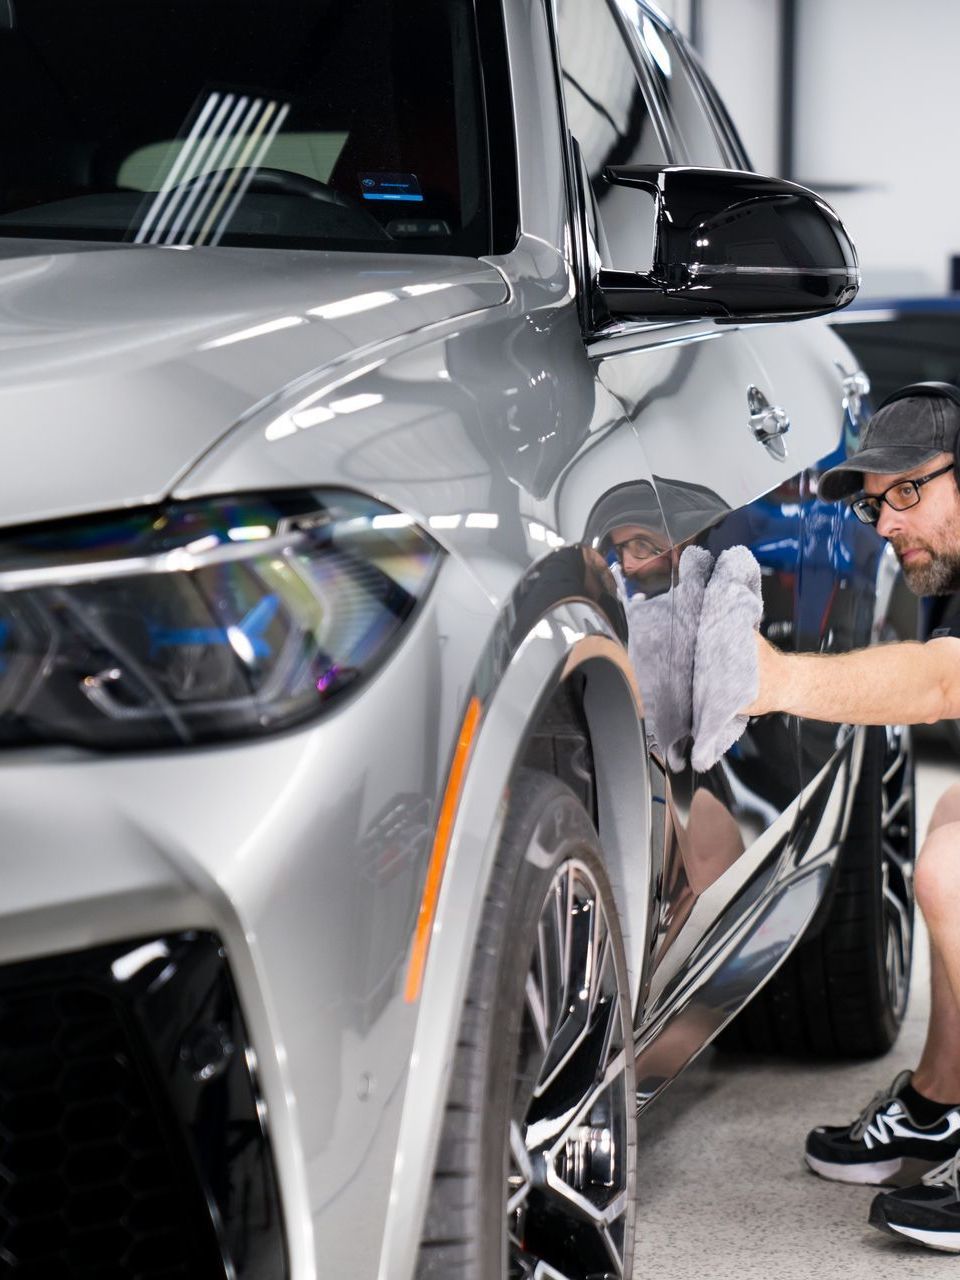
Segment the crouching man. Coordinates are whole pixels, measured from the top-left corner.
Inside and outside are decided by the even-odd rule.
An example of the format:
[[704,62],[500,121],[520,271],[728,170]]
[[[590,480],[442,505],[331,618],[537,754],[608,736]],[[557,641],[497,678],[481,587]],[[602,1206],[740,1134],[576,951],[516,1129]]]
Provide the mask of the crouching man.
[[[927,924],[931,942],[931,1006],[925,1047],[914,1071],[900,1074],[887,1091],[872,1100],[850,1126],[816,1128],[807,1138],[806,1159],[816,1173],[834,1180],[901,1187],[874,1199],[869,1220],[873,1225],[935,1248],[960,1251],[960,782],[950,786],[939,800],[916,864],[916,897]],[[821,477],[820,496],[828,501],[847,499],[860,519],[875,526],[897,552],[907,586],[918,595],[947,596],[960,590],[960,480],[957,453],[960,442],[960,389],[945,384],[919,383],[898,391],[880,406],[863,431],[861,450]],[[781,711],[824,721],[861,724],[922,723],[960,717],[960,622],[940,629],[925,643],[898,643],[840,655],[783,654],[758,637],[759,693],[747,714]]]

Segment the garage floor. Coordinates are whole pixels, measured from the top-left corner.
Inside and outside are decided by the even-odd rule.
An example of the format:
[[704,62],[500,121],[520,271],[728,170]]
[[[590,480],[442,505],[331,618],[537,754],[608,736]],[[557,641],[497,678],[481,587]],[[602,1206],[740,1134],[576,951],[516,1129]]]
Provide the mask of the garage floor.
[[[866,1225],[866,1215],[875,1190],[829,1183],[807,1172],[802,1157],[804,1135],[814,1124],[851,1121],[874,1092],[885,1087],[900,1069],[914,1065],[924,1036],[928,1003],[928,956],[925,936],[917,936],[914,975],[906,1023],[895,1049],[880,1061],[836,1067],[728,1057],[709,1049],[644,1116],[639,1131],[639,1202],[635,1275],[663,1280],[761,1280],[836,1280],[907,1280],[911,1277],[960,1279],[960,1257],[902,1244]],[[924,830],[936,798],[947,784],[960,779],[960,761],[943,744],[931,739],[920,744],[918,779],[920,831]]]

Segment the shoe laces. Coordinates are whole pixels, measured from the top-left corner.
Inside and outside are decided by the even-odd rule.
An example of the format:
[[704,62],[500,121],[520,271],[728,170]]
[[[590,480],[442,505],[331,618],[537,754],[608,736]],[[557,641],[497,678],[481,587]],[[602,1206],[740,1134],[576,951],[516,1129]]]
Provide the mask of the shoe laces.
[[929,1186],[950,1186],[960,1201],[960,1149],[955,1154],[943,1163],[925,1174],[922,1179],[923,1184]]
[[881,1090],[876,1093],[867,1104],[852,1125],[850,1131],[850,1136],[853,1141],[859,1141],[864,1135],[868,1126],[872,1123],[878,1112],[885,1108],[888,1104],[895,1100],[897,1095],[890,1090]]

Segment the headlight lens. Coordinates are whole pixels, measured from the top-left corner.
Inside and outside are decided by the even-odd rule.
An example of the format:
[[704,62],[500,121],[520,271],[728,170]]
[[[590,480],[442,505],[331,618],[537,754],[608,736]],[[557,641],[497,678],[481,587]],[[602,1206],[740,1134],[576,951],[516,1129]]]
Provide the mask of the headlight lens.
[[98,522],[63,522],[12,533],[0,546],[0,745],[66,741],[99,748],[166,745],[269,732],[301,723],[377,669],[432,584],[442,554],[436,543],[409,518],[360,495],[328,491],[179,504]]

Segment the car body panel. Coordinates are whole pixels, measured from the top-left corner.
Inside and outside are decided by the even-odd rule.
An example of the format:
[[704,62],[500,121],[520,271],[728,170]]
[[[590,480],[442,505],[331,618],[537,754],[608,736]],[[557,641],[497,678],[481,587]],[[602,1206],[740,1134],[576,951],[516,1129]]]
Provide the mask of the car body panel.
[[[0,522],[6,525],[155,502],[238,421],[293,382],[438,323],[504,302],[507,289],[497,271],[474,260],[229,249],[182,250],[118,246],[78,252],[9,241],[0,255],[0,404],[6,460],[0,480]],[[46,469],[39,463],[53,456],[57,464]]]
[[[0,854],[7,876],[0,958],[12,960],[173,927],[211,928],[223,938],[257,1057],[285,1212],[293,1280],[329,1273],[405,1280],[413,1273],[470,962],[509,784],[536,718],[564,680],[582,679],[598,824],[623,928],[645,1096],[652,1097],[721,1027],[794,945],[828,882],[859,766],[859,735],[847,735],[806,778],[796,726],[768,716],[708,776],[668,779],[627,654],[623,611],[601,557],[604,502],[628,482],[674,553],[693,539],[714,551],[746,539],[780,586],[764,593],[766,629],[780,638],[796,636],[806,512],[774,494],[842,444],[844,391],[824,322],[774,329],[690,321],[621,324],[585,336],[578,257],[548,12],[540,0],[508,0],[504,7],[519,189],[519,238],[513,250],[476,260],[284,251],[4,244],[0,256],[0,398],[11,464],[0,483],[0,526],[225,493],[337,487],[368,494],[422,525],[446,552],[433,589],[390,657],[368,683],[304,728],[252,742],[118,756],[53,748],[7,753],[0,776],[0,808],[9,818]],[[419,999],[404,999],[405,978],[437,822],[465,711],[474,698],[482,714],[455,817]],[[794,423],[783,460],[749,437],[747,387],[785,405]],[[690,818],[699,791],[733,837],[711,862]],[[676,625],[668,605],[651,645],[670,656]],[[702,521],[688,524],[690,494],[703,498]],[[747,777],[745,758],[769,766]]]

